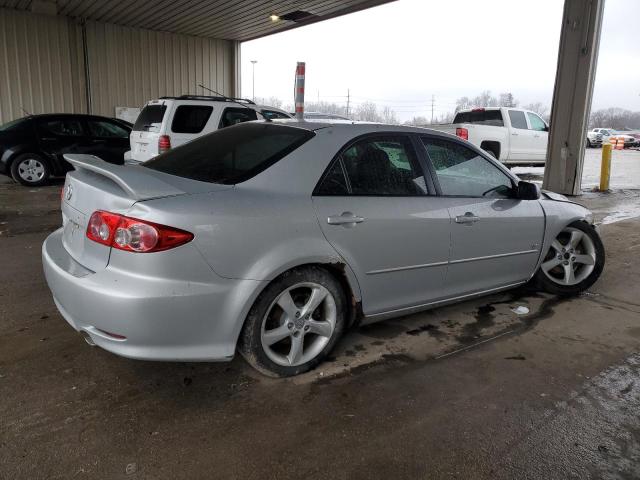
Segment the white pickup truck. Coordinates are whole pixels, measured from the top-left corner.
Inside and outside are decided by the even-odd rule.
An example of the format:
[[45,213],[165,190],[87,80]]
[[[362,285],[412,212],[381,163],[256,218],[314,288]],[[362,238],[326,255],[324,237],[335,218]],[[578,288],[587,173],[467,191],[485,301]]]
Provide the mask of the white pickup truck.
[[427,126],[429,128],[457,135],[484,150],[508,166],[540,166],[545,164],[549,128],[546,122],[535,112],[515,108],[501,107],[488,107],[459,111],[456,115],[452,124]]

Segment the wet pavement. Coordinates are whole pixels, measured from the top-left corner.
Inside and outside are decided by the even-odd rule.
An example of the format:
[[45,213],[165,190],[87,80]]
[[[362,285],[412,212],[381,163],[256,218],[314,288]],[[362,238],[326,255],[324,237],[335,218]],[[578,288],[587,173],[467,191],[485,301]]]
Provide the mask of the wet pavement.
[[326,478],[330,479],[409,478],[558,478],[640,478],[640,255],[640,219],[630,206],[637,204],[638,190],[628,189],[606,195],[587,193],[578,200],[594,207],[600,219],[611,218],[601,229],[607,251],[607,263],[602,279],[587,293],[571,300],[521,289],[360,328],[348,333],[328,362],[312,373],[294,379],[276,380],[261,377],[238,358],[227,364],[142,362],[120,358],[85,344],[57,313],[42,277],[39,248],[44,237],[59,224],[59,185],[30,190],[4,182],[0,191],[0,479],[127,478]]

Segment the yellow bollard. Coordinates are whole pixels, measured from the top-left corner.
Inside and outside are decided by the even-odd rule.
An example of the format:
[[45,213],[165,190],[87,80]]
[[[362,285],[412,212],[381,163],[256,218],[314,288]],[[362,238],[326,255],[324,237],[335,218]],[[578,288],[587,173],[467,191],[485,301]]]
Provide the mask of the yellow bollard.
[[602,148],[601,174],[600,181],[600,191],[608,191],[610,184],[611,156],[612,158],[612,145],[609,143],[603,143]]

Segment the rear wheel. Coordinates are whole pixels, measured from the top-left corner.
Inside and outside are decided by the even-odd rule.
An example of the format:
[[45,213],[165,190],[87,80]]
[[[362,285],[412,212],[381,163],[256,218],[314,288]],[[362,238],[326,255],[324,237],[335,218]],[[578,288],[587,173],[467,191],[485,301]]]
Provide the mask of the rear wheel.
[[586,147],[588,148],[592,148],[593,146],[590,140],[587,137],[586,143]]
[[261,372],[270,376],[282,377],[295,375],[311,370],[321,362],[331,350],[341,335],[345,325],[346,311],[344,295],[339,282],[327,271],[319,267],[305,267],[287,272],[271,283],[259,297],[249,313],[240,338],[239,351],[250,364]]
[[598,234],[592,226],[584,222],[579,221],[571,224],[562,230],[553,241],[536,275],[536,279],[539,286],[550,293],[562,295],[574,295],[587,289],[594,284],[599,277],[603,269],[605,261],[605,253],[603,244]]
[[50,167],[48,162],[38,154],[32,153],[26,153],[18,156],[11,164],[11,174],[14,180],[26,186],[40,186],[46,184],[50,176]]

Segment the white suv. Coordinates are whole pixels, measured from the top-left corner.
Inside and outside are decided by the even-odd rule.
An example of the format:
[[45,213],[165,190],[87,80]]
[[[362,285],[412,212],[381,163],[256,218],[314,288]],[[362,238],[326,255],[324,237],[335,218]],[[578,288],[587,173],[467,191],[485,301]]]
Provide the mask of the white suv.
[[130,163],[144,162],[173,147],[179,146],[207,133],[242,122],[261,119],[291,118],[291,115],[284,111],[273,107],[259,106],[249,100],[223,97],[183,95],[178,97],[163,97],[148,102],[139,115],[130,134],[131,151],[124,155]]

